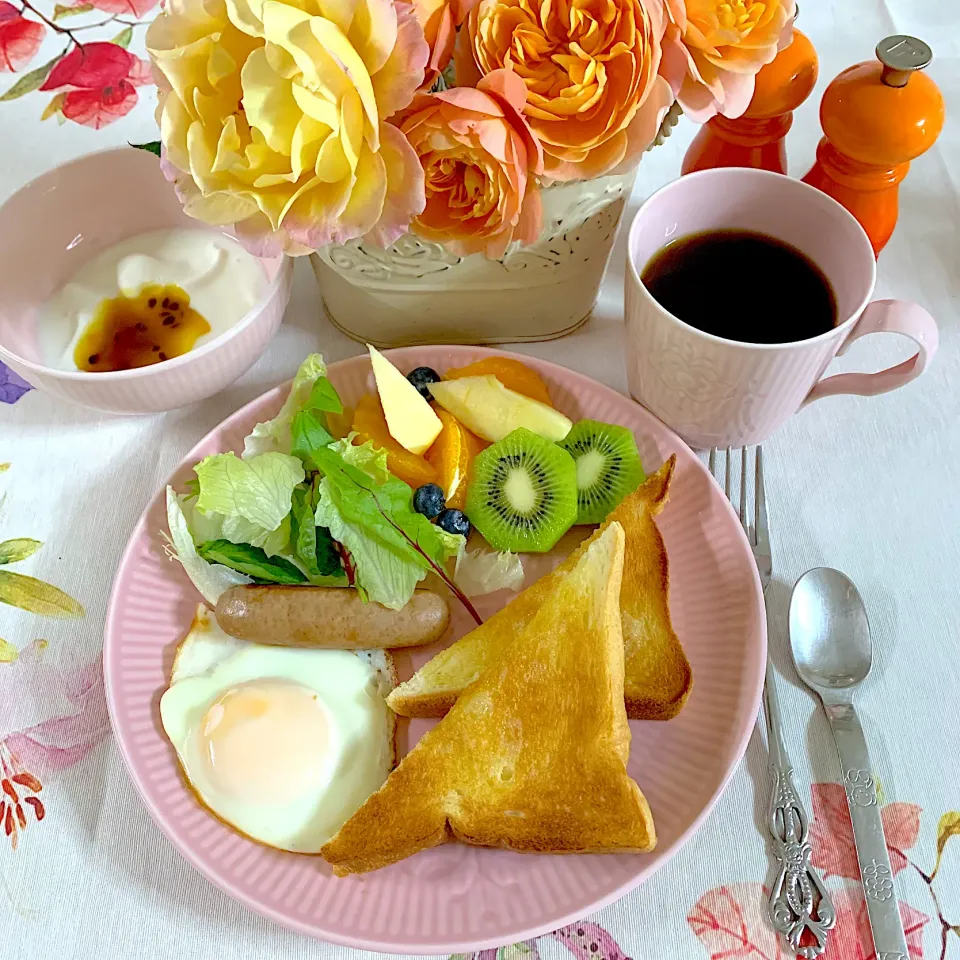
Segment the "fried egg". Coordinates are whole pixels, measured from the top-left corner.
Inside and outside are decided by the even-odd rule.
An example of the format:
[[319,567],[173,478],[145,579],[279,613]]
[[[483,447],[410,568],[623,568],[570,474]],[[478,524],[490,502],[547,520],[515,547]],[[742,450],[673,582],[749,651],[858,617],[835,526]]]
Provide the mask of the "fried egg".
[[273,847],[300,853],[315,853],[386,779],[393,761],[393,732],[385,702],[382,678],[370,661],[347,651],[262,646],[230,637],[221,630],[211,612],[201,605],[189,632],[177,651],[170,685],[159,700],[162,725],[176,751],[185,776],[201,801],[217,816],[247,836]]

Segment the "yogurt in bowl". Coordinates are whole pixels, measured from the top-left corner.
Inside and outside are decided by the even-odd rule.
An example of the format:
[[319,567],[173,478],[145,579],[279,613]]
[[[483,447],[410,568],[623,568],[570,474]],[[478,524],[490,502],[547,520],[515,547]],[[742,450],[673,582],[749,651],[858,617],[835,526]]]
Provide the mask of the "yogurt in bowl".
[[246,371],[260,355],[278,328],[289,297],[292,269],[289,259],[256,257],[223,232],[187,217],[153,155],[127,147],[85,156],[34,180],[0,207],[0,358],[34,386],[67,400],[114,413],[147,413],[189,404],[218,392]]
[[178,227],[146,232],[114,244],[83,265],[72,278],[39,309],[37,316],[37,338],[45,364],[56,369],[107,372],[160,363],[216,339],[238,323],[263,298],[268,280],[257,259],[232,238],[206,230]]

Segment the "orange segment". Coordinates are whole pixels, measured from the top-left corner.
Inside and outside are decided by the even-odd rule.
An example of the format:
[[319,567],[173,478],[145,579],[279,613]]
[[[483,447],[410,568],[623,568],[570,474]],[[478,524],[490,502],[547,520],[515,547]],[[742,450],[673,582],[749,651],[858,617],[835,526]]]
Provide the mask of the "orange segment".
[[437,481],[436,471],[423,457],[411,453],[404,448],[390,435],[378,396],[368,394],[362,397],[357,404],[353,419],[353,429],[358,434],[354,441],[358,444],[370,440],[377,447],[386,450],[388,467],[391,472],[415,489],[423,484]]
[[443,490],[448,508],[464,509],[470,472],[474,458],[484,447],[489,445],[464,427],[454,416],[444,409],[434,406],[435,410],[442,423],[441,433],[426,454],[426,459],[439,476],[437,481]]
[[444,379],[457,379],[471,376],[494,375],[506,388],[548,405],[553,406],[546,386],[543,380],[533,369],[514,359],[502,357],[489,357],[463,367],[448,369],[444,375]]

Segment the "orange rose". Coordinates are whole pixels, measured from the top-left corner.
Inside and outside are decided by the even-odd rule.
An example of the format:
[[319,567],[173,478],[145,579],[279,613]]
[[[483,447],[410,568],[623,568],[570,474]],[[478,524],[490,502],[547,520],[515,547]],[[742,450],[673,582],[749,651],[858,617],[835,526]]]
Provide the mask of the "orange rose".
[[663,59],[660,71],[668,80],[685,114],[700,124],[718,113],[734,119],[745,111],[753,96],[756,73],[790,43],[796,10],[796,0],[666,0],[668,22],[663,42]]
[[396,121],[418,156],[424,172],[426,207],[411,226],[422,237],[446,244],[460,255],[483,252],[490,258],[502,257],[511,241],[530,243],[539,236],[541,223],[540,197],[534,176],[543,170],[543,153],[522,114],[526,100],[526,88],[516,75],[502,69],[482,78],[476,88],[456,87],[442,92],[419,95]]
[[566,0],[557,4],[535,0],[483,0],[471,13],[460,38],[464,48],[457,53],[457,82],[470,84],[475,77],[505,67],[524,80],[527,90],[526,118],[544,146],[546,175],[556,180],[597,177],[627,166],[649,145],[674,97],[667,81],[658,76],[663,28],[661,0]]
[[429,90],[450,61],[453,53],[458,28],[479,0],[413,0],[413,14],[421,26],[430,49],[430,57],[427,64],[422,89]]

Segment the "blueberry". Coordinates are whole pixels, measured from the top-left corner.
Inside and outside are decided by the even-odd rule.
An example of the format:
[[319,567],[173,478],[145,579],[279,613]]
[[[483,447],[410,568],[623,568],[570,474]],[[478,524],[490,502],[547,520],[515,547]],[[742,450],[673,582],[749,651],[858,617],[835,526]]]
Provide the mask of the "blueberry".
[[430,519],[435,519],[445,508],[445,498],[442,488],[432,482],[418,487],[413,496],[413,506],[415,511]]
[[407,376],[408,380],[426,400],[431,401],[433,398],[428,386],[433,383],[440,382],[441,378],[437,372],[431,368],[425,366],[421,366],[411,371]]
[[448,508],[442,511],[437,518],[437,525],[449,534],[469,536],[471,529],[471,525],[469,520],[465,514],[459,509]]

